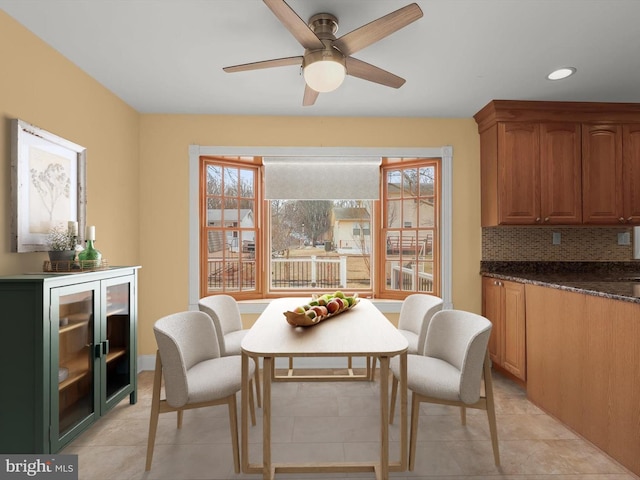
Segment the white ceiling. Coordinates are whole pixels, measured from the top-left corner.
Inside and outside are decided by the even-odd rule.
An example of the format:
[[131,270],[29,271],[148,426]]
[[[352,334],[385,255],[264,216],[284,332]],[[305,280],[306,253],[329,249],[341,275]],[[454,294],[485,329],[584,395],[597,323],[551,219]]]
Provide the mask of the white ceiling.
[[[630,102],[640,102],[640,0],[417,0],[425,16],[392,35],[356,53],[355,57],[406,78],[406,84],[397,90],[349,76],[337,91],[320,95],[314,106],[302,107],[303,82],[299,67],[292,66],[237,73],[223,73],[224,66],[302,54],[304,50],[260,0],[0,0],[2,9],[138,111],[148,113],[443,117],[470,117],[492,99]],[[286,0],[304,21],[315,13],[328,12],[338,17],[340,26],[337,37],[408,4],[411,0]],[[544,76],[559,66],[576,66],[577,74],[563,81],[550,82]]]

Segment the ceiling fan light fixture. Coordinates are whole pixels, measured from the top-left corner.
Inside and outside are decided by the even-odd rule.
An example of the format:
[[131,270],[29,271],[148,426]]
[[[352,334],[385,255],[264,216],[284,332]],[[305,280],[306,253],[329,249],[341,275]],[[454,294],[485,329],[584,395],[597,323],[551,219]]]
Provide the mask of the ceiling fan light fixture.
[[564,67],[559,69],[555,70],[547,75],[547,79],[552,80],[560,80],[568,77],[572,75],[576,72],[576,68],[572,67]]
[[344,66],[338,62],[331,60],[315,62],[306,66],[303,74],[306,84],[312,89],[317,92],[322,93],[330,92],[336,90],[344,81],[346,74],[346,70]]
[[344,56],[337,51],[331,48],[312,52],[308,52],[304,57],[303,75],[307,85],[316,92],[323,93],[334,91],[342,84],[346,76],[346,72]]

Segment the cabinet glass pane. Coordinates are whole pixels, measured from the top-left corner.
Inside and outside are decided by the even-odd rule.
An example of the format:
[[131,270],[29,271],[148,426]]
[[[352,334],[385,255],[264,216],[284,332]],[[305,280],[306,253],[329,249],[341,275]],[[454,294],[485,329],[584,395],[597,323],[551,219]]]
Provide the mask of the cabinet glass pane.
[[94,378],[92,349],[94,334],[94,291],[90,291],[61,296],[59,303],[59,350],[58,367],[59,413],[59,435],[61,436],[72,427],[94,412]]
[[106,312],[107,316],[106,331],[108,350],[106,358],[107,365],[106,376],[106,394],[108,398],[130,384],[130,349],[131,345],[130,332],[131,319],[130,312],[131,303],[129,282],[107,287],[107,303]]

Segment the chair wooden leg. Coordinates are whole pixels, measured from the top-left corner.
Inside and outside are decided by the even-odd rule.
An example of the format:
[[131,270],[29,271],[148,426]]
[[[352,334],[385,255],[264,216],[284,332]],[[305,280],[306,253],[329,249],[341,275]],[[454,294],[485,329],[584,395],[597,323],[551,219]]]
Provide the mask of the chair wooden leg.
[[461,423],[463,426],[466,425],[466,408],[464,407],[460,407],[460,413]]
[[415,462],[416,451],[417,435],[419,415],[419,410],[420,402],[417,395],[414,391],[412,395],[411,417],[410,440],[409,465],[409,471],[413,471]]
[[393,377],[391,391],[390,411],[389,418],[389,424],[393,424],[395,406],[396,402],[398,386],[398,380],[394,375]]
[[250,379],[249,384],[249,402],[251,419],[252,423],[252,427],[256,425],[256,421],[255,408],[253,394],[253,381],[254,380]]
[[237,474],[240,473],[240,465],[239,442],[238,435],[237,416],[237,412],[236,397],[234,393],[228,397],[229,416],[231,435],[234,464],[235,473]]
[[183,412],[182,410],[178,410],[177,413],[177,428],[180,429],[182,428],[183,420]]
[[258,357],[254,357],[255,365],[255,386],[257,405],[260,409],[262,405],[261,397],[260,376],[259,359]]
[[374,356],[375,357],[371,357],[371,371],[370,380],[373,381],[375,380],[375,376],[376,362],[376,357]]
[[500,461],[499,446],[497,434],[497,426],[493,393],[493,387],[490,363],[488,353],[485,358],[484,371],[485,394],[486,400],[486,406],[489,425],[494,456],[495,465],[500,466]]
[[160,405],[160,399],[162,376],[162,368],[159,353],[156,353],[156,360],[152,395],[152,398],[147,449],[147,451],[145,471],[149,471],[151,467],[154,449],[155,439],[157,431]]

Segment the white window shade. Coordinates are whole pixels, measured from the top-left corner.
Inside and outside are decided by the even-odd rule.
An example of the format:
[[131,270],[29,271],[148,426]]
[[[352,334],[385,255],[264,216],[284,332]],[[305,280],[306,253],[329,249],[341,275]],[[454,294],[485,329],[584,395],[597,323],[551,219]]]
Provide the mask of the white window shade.
[[265,199],[310,200],[357,199],[366,200],[379,200],[381,157],[263,157],[264,171]]

